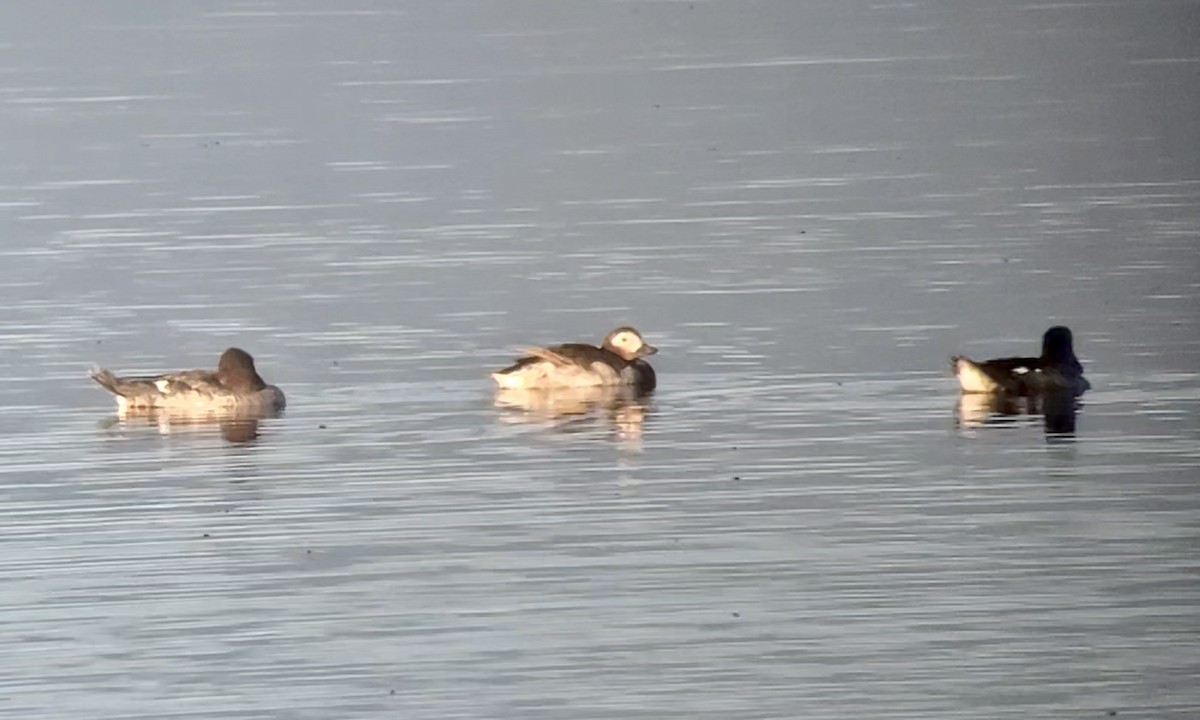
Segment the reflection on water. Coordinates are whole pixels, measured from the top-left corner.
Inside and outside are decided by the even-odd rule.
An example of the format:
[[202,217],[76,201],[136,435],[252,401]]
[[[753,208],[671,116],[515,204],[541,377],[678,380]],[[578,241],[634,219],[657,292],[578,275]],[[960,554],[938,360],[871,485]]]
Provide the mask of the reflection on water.
[[1076,429],[1076,417],[1080,400],[1072,391],[1065,391],[1049,392],[1044,394],[1041,399],[1042,412],[1045,431],[1048,436],[1057,436],[1063,438],[1069,438],[1074,436]]
[[960,393],[955,409],[955,417],[958,428],[972,430],[987,426],[1012,426],[1023,416],[1028,417],[1041,416],[1046,436],[1066,438],[1074,435],[1076,428],[1076,417],[1080,400],[1071,392],[1049,392],[1020,397],[1002,393]]
[[534,423],[560,430],[572,430],[581,424],[601,420],[611,426],[619,439],[630,441],[641,440],[645,423],[650,410],[650,395],[638,393],[632,388],[621,386],[593,386],[540,389],[504,388],[496,391],[494,406],[508,410],[500,418],[508,422]]
[[259,422],[280,417],[280,412],[268,410],[258,412],[236,411],[208,411],[200,412],[169,409],[129,409],[108,418],[100,423],[101,428],[107,430],[132,430],[152,428],[162,435],[188,435],[217,433],[230,443],[239,444],[249,443],[259,438]]

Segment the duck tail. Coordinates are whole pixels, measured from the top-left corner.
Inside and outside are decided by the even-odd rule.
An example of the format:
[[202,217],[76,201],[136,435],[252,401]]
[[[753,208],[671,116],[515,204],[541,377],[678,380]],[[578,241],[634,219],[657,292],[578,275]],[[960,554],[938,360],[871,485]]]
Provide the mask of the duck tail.
[[959,383],[961,391],[968,393],[994,393],[1010,389],[1011,380],[995,376],[995,371],[988,368],[991,363],[977,363],[964,356],[953,356],[952,363],[954,373]]
[[504,370],[491,373],[491,377],[501,389],[519,389],[524,387],[523,379],[518,373],[514,373],[511,368]]
[[97,366],[93,366],[90,372],[91,378],[112,394],[118,396],[123,396],[123,394],[118,388],[118,379],[111,371]]

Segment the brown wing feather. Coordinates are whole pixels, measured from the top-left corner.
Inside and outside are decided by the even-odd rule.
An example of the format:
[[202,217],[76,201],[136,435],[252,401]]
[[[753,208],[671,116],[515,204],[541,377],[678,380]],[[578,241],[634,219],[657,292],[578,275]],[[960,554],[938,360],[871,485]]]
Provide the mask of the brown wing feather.
[[606,350],[585,344],[568,343],[554,346],[536,346],[521,349],[525,356],[520,357],[513,365],[499,372],[503,374],[518,370],[532,363],[544,360],[560,367],[568,367],[572,366],[589,367],[595,362],[604,362],[618,367],[626,363],[620,357]]
[[556,365],[565,366],[576,364],[576,362],[551,348],[545,347],[529,347],[522,350],[528,357],[540,359],[548,361]]
[[156,378],[156,382],[166,381],[168,389],[167,394],[186,392],[204,393],[210,395],[221,394],[225,389],[217,374],[202,370],[194,370],[162,375]]
[[186,371],[155,376],[116,376],[111,371],[97,368],[92,371],[92,378],[112,394],[124,397],[167,395],[192,392],[214,395],[220,393],[223,389],[215,373],[201,370]]

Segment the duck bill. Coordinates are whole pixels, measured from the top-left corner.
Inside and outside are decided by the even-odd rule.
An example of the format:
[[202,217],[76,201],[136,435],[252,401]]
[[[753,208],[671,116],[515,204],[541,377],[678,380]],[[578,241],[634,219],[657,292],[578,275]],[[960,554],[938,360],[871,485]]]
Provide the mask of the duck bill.
[[637,357],[644,357],[656,354],[658,352],[658,348],[644,343],[637,353]]

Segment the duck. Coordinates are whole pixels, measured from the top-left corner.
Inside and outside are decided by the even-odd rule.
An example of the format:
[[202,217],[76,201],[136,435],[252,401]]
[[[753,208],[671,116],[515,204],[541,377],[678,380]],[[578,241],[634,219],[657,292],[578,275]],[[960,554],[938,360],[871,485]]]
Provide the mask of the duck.
[[219,359],[216,371],[188,370],[153,376],[118,376],[106,369],[95,367],[90,377],[115,397],[119,412],[162,410],[185,412],[278,412],[286,406],[285,396],[278,387],[268,384],[258,375],[252,355],[240,348],[232,347],[225,350]]
[[1074,396],[1081,395],[1092,386],[1083,375],[1083,368],[1074,353],[1072,331],[1064,326],[1055,326],[1048,329],[1043,336],[1041,357],[1010,357],[977,362],[963,356],[952,356],[951,363],[963,393],[978,393],[999,394],[1021,397],[1053,392],[1066,392]]
[[624,326],[607,333],[599,347],[583,343],[571,343],[549,346],[527,348],[522,356],[512,365],[490,374],[501,389],[545,389],[605,386],[626,386],[640,393],[648,393],[656,387],[656,375],[651,365],[643,359],[658,352],[657,348],[647,343],[634,327]]

